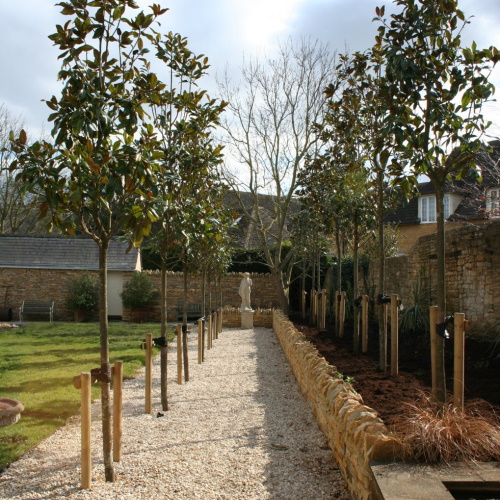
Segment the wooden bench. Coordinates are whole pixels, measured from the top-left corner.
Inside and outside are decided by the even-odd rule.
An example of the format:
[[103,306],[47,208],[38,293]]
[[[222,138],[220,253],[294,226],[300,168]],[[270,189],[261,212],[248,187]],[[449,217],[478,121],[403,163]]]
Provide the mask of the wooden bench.
[[20,322],[23,322],[25,316],[30,314],[37,315],[41,315],[45,314],[49,315],[50,322],[53,322],[54,302],[31,302],[23,301],[21,306],[19,310],[19,316]]
[[[187,303],[187,319],[198,319],[202,317],[202,307],[200,303]],[[178,321],[181,321],[183,318],[183,303],[178,301],[177,306]]]

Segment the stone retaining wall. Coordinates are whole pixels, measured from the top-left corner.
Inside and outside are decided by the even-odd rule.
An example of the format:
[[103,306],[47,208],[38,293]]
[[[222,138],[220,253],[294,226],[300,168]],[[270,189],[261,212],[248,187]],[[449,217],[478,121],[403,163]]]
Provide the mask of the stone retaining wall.
[[342,471],[351,493],[356,500],[374,500],[379,498],[370,466],[371,461],[381,461],[392,460],[398,444],[390,435],[385,425],[371,408],[364,405],[361,396],[355,392],[351,385],[339,378],[337,369],[326,361],[312,344],[301,334],[281,311],[275,310],[273,316],[273,327],[303,394],[311,402],[312,410],[321,429],[327,438],[331,450]]
[[[259,309],[254,309],[254,316],[253,321],[254,327],[263,327],[271,329],[273,326],[273,309]],[[241,316],[239,308],[223,308],[223,326],[230,328],[239,328],[241,325]]]

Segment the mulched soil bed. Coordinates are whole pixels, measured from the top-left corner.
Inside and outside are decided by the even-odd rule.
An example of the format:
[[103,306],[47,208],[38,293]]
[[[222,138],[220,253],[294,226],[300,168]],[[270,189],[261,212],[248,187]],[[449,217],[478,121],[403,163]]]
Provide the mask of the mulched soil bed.
[[[352,350],[352,333],[347,331],[343,338],[335,338],[332,325],[322,332],[300,319],[291,317],[295,327],[309,339],[330,364],[334,365],[343,376],[354,377],[353,388],[362,395],[365,404],[375,410],[387,425],[391,426],[395,418],[400,415],[405,403],[413,403],[419,399],[422,391],[431,392],[430,356],[427,351],[428,346],[418,345],[414,337],[411,341],[401,342],[399,351],[400,361],[399,376],[391,377],[389,372],[380,371],[378,365],[378,332],[372,327],[369,336],[369,353],[355,356]],[[466,342],[465,399],[467,404],[473,403],[484,415],[489,414],[500,426],[500,360],[493,360],[486,355],[484,343],[469,339]],[[452,390],[453,361],[450,357],[447,361],[448,391]],[[452,340],[446,347],[447,353],[453,354]]]

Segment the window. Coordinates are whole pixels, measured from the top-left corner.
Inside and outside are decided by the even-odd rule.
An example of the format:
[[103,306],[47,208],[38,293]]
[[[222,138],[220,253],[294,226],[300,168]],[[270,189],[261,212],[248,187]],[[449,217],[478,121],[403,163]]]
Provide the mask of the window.
[[490,216],[496,218],[500,217],[500,187],[495,187],[497,188],[492,188],[487,190],[486,195],[486,209]]
[[448,195],[444,195],[444,201],[443,199],[444,205],[444,218],[446,221],[450,215],[450,196]]
[[[419,198],[419,216],[421,223],[433,223],[437,221],[436,212],[436,199],[434,195],[432,196],[423,196]],[[444,215],[445,221],[453,212],[455,208],[451,206],[453,201],[450,194],[444,194]]]
[[436,222],[436,203],[435,196],[427,196],[425,197],[421,197],[419,206],[420,210],[420,219],[422,223],[427,223]]

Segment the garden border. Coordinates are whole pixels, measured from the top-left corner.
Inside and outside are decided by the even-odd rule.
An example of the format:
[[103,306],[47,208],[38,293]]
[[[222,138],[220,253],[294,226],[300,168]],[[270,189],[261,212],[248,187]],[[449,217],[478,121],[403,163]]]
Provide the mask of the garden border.
[[313,412],[320,428],[325,435],[334,456],[343,474],[349,489],[355,499],[364,500],[380,499],[380,493],[376,486],[376,481],[370,466],[371,462],[385,462],[393,460],[399,445],[396,439],[391,437],[386,426],[376,414],[374,410],[363,404],[361,395],[355,392],[351,385],[339,377],[336,367],[329,364],[318,351],[281,311],[275,310],[273,314],[273,328],[288,360],[302,393],[311,404]]

